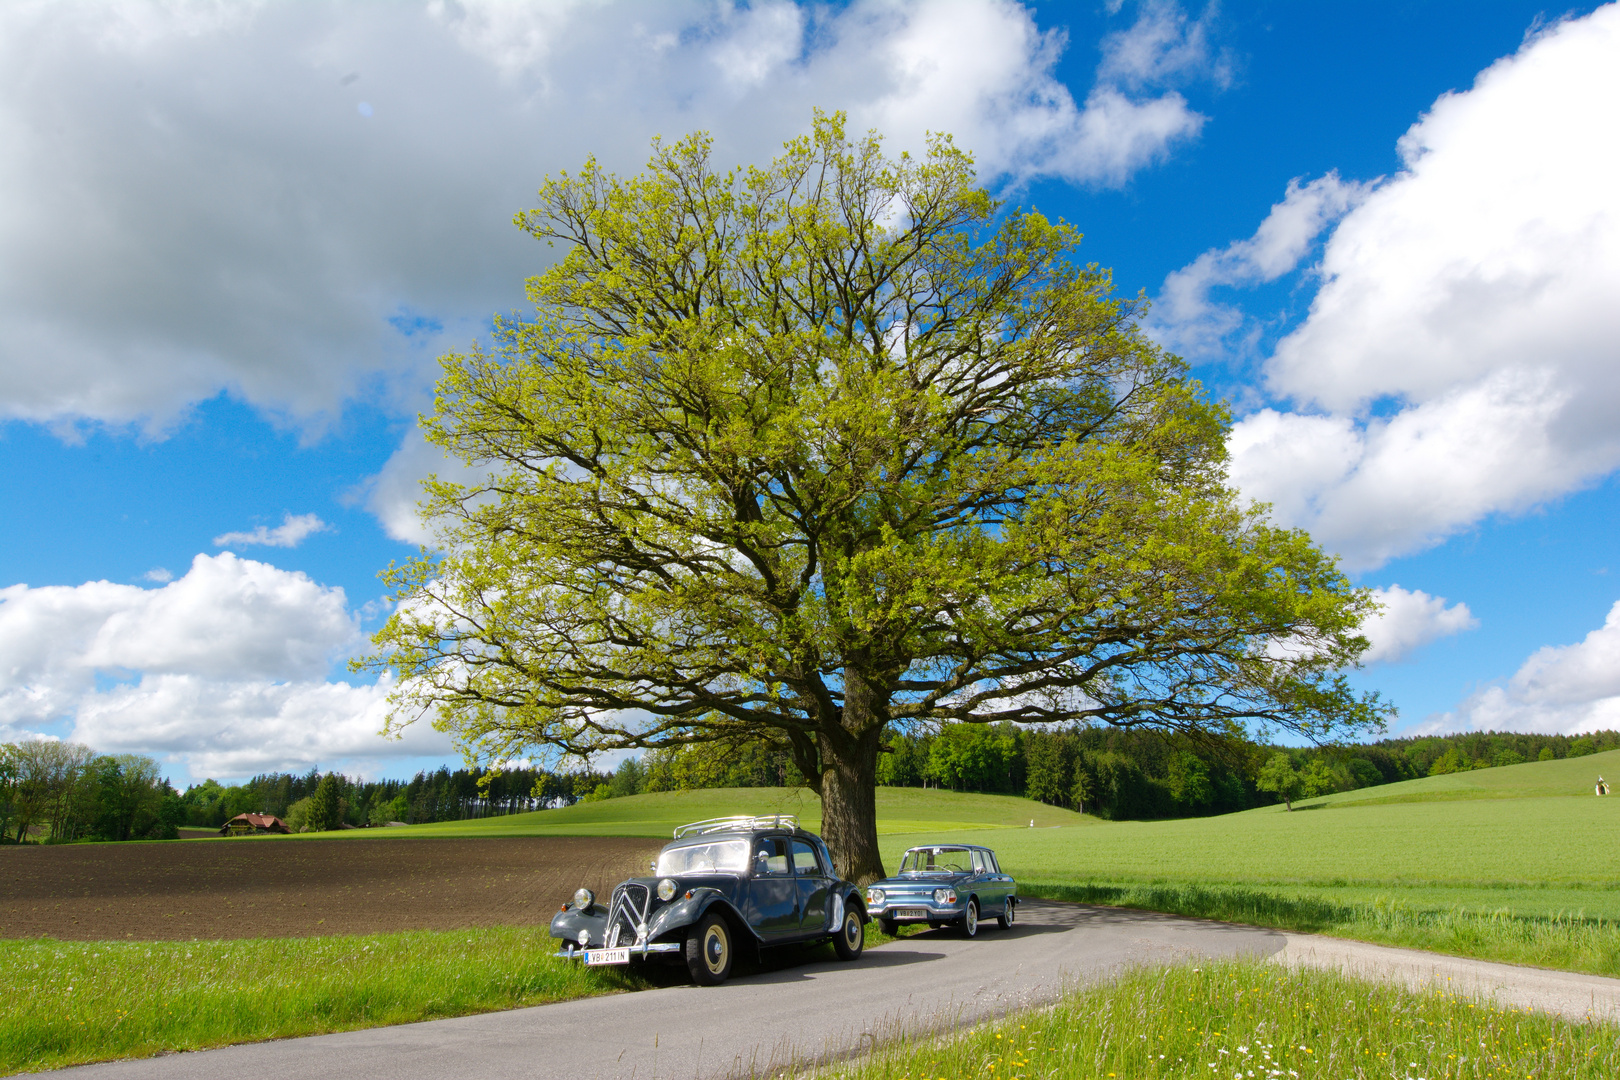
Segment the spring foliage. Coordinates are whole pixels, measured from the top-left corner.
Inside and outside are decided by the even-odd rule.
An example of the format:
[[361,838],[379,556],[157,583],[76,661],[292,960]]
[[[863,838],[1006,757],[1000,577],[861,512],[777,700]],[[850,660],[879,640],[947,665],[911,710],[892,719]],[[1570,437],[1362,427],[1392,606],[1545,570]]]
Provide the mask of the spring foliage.
[[718,171],[704,136],[656,146],[646,172],[624,180],[595,165],[548,180],[518,225],[562,250],[560,261],[528,283],[535,316],[498,320],[492,349],[448,356],[426,437],[485,476],[479,483],[429,482],[423,511],[442,549],[390,572],[400,605],[376,639],[372,666],[396,671],[395,724],[427,714],[471,753],[502,761],[544,748],[569,753],[767,738],[786,748],[827,809],[824,831],[845,874],[862,880],[879,870],[872,793],[884,729],[940,721],[1100,721],[1224,735],[1261,723],[1314,737],[1378,727],[1386,710],[1375,698],[1357,697],[1338,674],[1367,646],[1356,630],[1372,604],[1303,533],[1275,528],[1224,485],[1226,413],[1136,328],[1141,304],[1112,296],[1108,274],[1074,261],[1079,233],[1034,211],[1008,211],[975,183],[971,158],[938,136],[921,159],[885,157],[878,136],[846,139],[841,117],[820,117],[767,167]]

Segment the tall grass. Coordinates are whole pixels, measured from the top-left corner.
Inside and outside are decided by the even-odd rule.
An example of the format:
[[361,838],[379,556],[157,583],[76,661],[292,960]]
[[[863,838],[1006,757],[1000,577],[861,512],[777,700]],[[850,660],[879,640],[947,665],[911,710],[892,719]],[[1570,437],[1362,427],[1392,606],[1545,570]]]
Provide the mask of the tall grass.
[[829,1067],[772,1068],[771,1077],[838,1077],[844,1080],[1107,1080],[1148,1080],[1282,1078],[1306,1080],[1498,1080],[1505,1078],[1610,1078],[1620,1066],[1620,1028],[1604,1023],[1575,1024],[1528,1011],[1499,1009],[1446,993],[1420,994],[1320,971],[1292,970],[1256,961],[1227,961],[1131,972],[1111,983],[1066,993],[1053,1008],[1015,1013],[957,1036],[904,1038],[862,1059]]
[[1472,910],[1464,907],[1436,910],[1409,905],[1392,894],[1366,902],[1349,902],[1310,895],[1250,887],[1177,883],[1131,884],[1020,882],[1020,893],[1031,896],[1135,908],[1312,933],[1321,933],[1371,942],[1416,948],[1476,958],[1620,977],[1620,922],[1578,913],[1540,916],[1517,915],[1508,909]]
[[634,975],[619,969],[589,969],[552,958],[557,945],[542,928],[485,928],[336,937],[178,942],[65,942],[48,939],[0,941],[0,1075],[126,1057],[455,1016],[612,992],[641,985]]

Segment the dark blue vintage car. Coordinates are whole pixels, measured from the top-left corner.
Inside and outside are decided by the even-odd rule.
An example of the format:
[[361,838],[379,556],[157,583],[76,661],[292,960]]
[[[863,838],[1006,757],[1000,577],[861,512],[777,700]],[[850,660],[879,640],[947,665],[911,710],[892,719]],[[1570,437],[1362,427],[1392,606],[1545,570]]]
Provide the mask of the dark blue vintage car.
[[678,828],[653,865],[653,877],[629,879],[616,887],[605,905],[583,887],[551,920],[550,934],[564,943],[559,957],[582,960],[586,965],[623,964],[654,957],[684,962],[696,984],[715,985],[729,977],[736,949],[831,941],[840,959],[855,960],[862,953],[867,915],[859,888],[835,875],[826,846],[818,836],[800,828],[792,816],[714,818]]
[[976,935],[982,918],[994,918],[1004,930],[1014,924],[1018,902],[1015,879],[1002,872],[992,849],[973,845],[944,844],[913,847],[903,854],[898,874],[867,887],[867,909],[885,933],[892,935],[900,925],[926,923],[932,928],[955,924],[970,938]]

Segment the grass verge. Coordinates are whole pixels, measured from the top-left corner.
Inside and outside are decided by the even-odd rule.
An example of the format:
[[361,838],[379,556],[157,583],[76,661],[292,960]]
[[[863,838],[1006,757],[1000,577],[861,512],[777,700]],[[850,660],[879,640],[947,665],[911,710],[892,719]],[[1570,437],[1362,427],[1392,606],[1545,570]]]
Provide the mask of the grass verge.
[[1020,892],[1027,896],[1126,907],[1340,937],[1508,963],[1522,964],[1620,977],[1620,926],[1614,920],[1577,914],[1523,915],[1506,909],[1476,910],[1460,907],[1438,910],[1409,905],[1393,894],[1364,902],[1339,900],[1312,894],[1241,886],[1172,883],[1134,884],[1070,884],[1020,881]]
[[614,992],[641,986],[638,975],[619,969],[589,969],[552,958],[557,944],[541,928],[484,928],[335,937],[178,942],[64,942],[46,938],[0,942],[0,1075],[97,1061],[457,1016]]
[[865,1058],[829,1067],[773,1070],[773,1076],[836,1076],[846,1080],[955,1080],[968,1077],[998,1080],[1141,1080],[1283,1078],[1309,1080],[1500,1080],[1507,1077],[1608,1078],[1620,1067],[1620,1028],[1603,1023],[1575,1024],[1532,1012],[1494,1008],[1446,993],[1416,993],[1320,971],[1293,971],[1259,961],[1229,961],[1131,972],[1110,983],[1068,993],[1052,1008],[1018,1013],[959,1035],[902,1039]]

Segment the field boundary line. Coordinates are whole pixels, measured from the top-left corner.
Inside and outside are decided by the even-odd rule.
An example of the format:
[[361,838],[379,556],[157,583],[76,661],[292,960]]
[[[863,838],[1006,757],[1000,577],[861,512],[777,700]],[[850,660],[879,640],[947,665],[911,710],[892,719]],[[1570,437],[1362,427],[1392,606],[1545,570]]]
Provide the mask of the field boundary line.
[[1458,995],[1478,997],[1499,1006],[1533,1009],[1579,1022],[1620,1022],[1620,979],[1459,957],[1422,950],[1372,944],[1328,936],[1283,932],[1287,940],[1284,948],[1271,956],[1271,961],[1291,967],[1311,967],[1335,970],[1351,976],[1398,983],[1418,992],[1438,989]]

